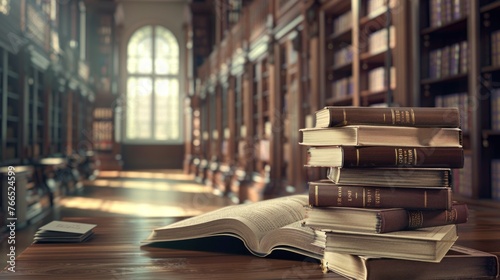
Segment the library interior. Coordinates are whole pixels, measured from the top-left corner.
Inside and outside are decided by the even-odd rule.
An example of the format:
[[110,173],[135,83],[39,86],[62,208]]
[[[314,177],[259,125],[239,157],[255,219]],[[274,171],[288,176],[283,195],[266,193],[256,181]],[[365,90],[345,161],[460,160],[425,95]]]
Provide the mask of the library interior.
[[[205,279],[401,279],[410,271],[416,271],[413,279],[498,279],[500,246],[500,97],[500,0],[1,0],[0,11],[0,279]],[[396,231],[398,216],[384,216],[387,210],[399,210],[406,224]],[[430,256],[421,249],[432,244],[438,248]],[[376,247],[378,238],[397,245]],[[220,238],[225,235],[236,236],[236,242]],[[426,246],[413,243],[430,237]],[[276,250],[264,251],[270,243]],[[346,245],[336,243],[345,237]]]

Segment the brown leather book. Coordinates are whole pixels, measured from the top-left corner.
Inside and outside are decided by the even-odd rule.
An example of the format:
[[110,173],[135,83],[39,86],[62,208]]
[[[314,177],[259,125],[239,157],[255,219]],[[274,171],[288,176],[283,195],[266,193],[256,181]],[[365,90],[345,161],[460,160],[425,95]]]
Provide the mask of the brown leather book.
[[462,147],[410,147],[388,146],[327,146],[323,147],[311,147],[307,150],[309,155],[307,165],[310,166],[333,167],[427,167],[462,168],[464,161],[464,152]]
[[396,126],[429,127],[460,127],[460,117],[458,108],[452,107],[366,107],[344,106],[328,106],[316,112],[316,122],[315,127],[323,128],[328,127],[333,127],[351,125],[373,125]]
[[450,210],[412,210],[401,208],[384,208],[380,209],[370,208],[336,207],[307,207],[306,210],[304,225],[319,230],[337,229],[342,230],[355,230],[379,233],[383,233],[444,225],[466,223],[468,219],[468,208],[466,204],[455,202]]
[[309,205],[322,207],[326,206],[345,207],[378,208],[396,208],[419,209],[451,209],[452,203],[452,189],[447,187],[439,188],[433,188],[391,187],[374,187],[341,185],[335,184],[327,180],[309,182]]

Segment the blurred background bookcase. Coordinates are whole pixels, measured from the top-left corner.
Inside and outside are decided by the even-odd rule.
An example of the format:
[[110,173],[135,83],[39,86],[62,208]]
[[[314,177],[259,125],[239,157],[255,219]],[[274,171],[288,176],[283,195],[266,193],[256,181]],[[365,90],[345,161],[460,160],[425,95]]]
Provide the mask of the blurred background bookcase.
[[460,111],[464,136],[465,160],[463,169],[454,170],[454,191],[462,197],[486,200],[499,200],[498,169],[499,148],[498,118],[497,113],[499,108],[497,88],[500,87],[498,72],[498,31],[500,27],[494,19],[500,12],[500,1],[467,1],[429,0],[419,2],[418,14],[419,22],[419,44],[420,70],[419,101],[421,106],[457,106]]
[[[325,106],[456,106],[460,108],[466,153],[464,169],[453,170],[457,197],[496,204],[499,199],[500,125],[500,25],[494,19],[500,15],[500,1],[430,0],[420,1],[382,0],[322,1],[318,0],[298,1],[237,1],[236,7],[219,0],[213,0],[217,15],[231,13],[233,21],[214,21],[213,51],[203,59],[198,58],[199,66],[193,69],[194,88],[189,94],[192,125],[195,129],[186,144],[186,172],[197,172],[212,162],[214,178],[221,173],[226,177],[224,185],[216,184],[221,193],[237,196],[239,201],[257,200],[282,194],[304,192],[308,181],[324,177],[325,170],[311,170],[303,167],[307,154],[306,149],[298,144],[300,138],[299,129],[314,126],[314,112]],[[191,8],[193,18],[200,13],[194,2]],[[203,44],[193,35],[193,45]]]

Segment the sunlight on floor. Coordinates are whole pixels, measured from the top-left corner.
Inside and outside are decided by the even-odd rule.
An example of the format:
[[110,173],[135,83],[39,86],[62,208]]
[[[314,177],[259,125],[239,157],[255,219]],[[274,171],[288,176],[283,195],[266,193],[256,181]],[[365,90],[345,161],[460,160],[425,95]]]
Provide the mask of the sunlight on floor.
[[185,192],[192,193],[208,193],[213,190],[209,187],[204,185],[185,183],[174,182],[172,183],[161,181],[133,181],[121,180],[119,181],[115,180],[97,179],[92,182],[92,186],[97,187],[107,187],[124,188],[146,190],[171,191]]
[[97,198],[75,197],[60,198],[59,205],[64,207],[85,210],[100,211],[115,214],[129,215],[143,217],[168,217],[191,216],[200,214],[212,209],[208,209],[202,205],[197,205],[195,200],[192,207],[185,207],[162,205],[154,205],[147,203],[142,203],[101,199]]
[[99,171],[99,178],[127,178],[150,179],[159,179],[180,180],[193,180],[195,175],[189,174],[185,174],[180,170],[173,170],[163,171],[158,171]]

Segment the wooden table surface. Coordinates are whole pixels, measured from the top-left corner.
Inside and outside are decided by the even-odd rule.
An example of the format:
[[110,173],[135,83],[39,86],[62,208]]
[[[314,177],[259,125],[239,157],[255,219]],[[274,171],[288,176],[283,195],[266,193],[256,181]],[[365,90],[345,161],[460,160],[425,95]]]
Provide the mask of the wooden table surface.
[[[186,250],[145,246],[141,247],[140,241],[144,240],[150,233],[152,229],[175,221],[175,218],[110,218],[97,217],[87,218],[67,218],[64,220],[97,224],[94,237],[87,242],[78,244],[33,244],[16,258],[16,273],[3,270],[0,274],[0,279],[159,279],[228,279],[232,280],[241,279],[345,279],[333,273],[323,274],[317,262],[308,258],[297,256],[291,259],[261,258],[248,254],[237,254],[229,252]],[[471,217],[468,223],[459,226],[459,238],[456,243],[500,255],[500,219],[499,208],[498,209],[471,211]],[[234,244],[225,244],[230,247]]]

